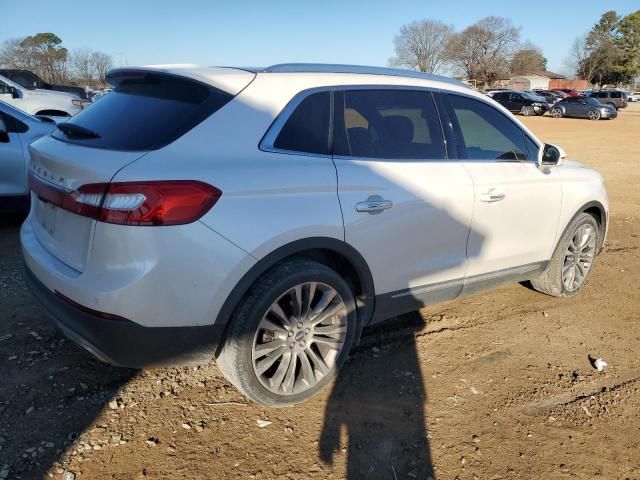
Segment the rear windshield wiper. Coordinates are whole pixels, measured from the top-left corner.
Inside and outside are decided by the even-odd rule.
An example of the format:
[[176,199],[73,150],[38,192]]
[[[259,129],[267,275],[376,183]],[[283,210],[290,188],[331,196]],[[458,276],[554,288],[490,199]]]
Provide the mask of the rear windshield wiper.
[[84,127],[71,123],[65,122],[57,125],[57,128],[63,132],[66,135],[70,137],[85,138],[98,138],[101,136],[93,131]]

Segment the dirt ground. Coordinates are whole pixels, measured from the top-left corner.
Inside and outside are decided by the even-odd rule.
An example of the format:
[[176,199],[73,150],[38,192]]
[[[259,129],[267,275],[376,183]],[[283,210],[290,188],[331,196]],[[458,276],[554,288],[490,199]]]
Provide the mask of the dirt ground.
[[[223,379],[215,366],[135,372],[103,365],[65,339],[46,318],[23,285],[17,221],[4,220],[0,232],[0,479],[282,479],[529,479],[640,479],[640,103],[621,111],[617,120],[596,122],[575,119],[525,118],[525,122],[544,140],[560,144],[573,158],[599,170],[605,177],[611,204],[610,234],[585,291],[572,300],[558,300],[515,285],[430,308],[368,333],[333,387],[307,403],[288,409],[266,409],[249,403]],[[588,357],[605,359],[609,366],[601,373],[593,368]],[[261,427],[258,420],[272,422]]]

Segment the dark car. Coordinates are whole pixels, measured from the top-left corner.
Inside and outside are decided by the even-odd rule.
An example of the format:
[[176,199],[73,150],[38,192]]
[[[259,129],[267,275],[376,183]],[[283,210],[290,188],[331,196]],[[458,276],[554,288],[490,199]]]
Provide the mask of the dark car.
[[550,107],[548,103],[536,95],[525,92],[513,91],[505,91],[503,92],[497,92],[492,95],[493,99],[512,112],[519,113],[526,116],[538,115],[542,115],[549,110]]
[[32,90],[37,89],[50,90],[71,93],[83,99],[88,99],[87,94],[84,88],[76,86],[52,84],[46,82],[33,72],[21,69],[0,69],[0,74],[25,88]]
[[616,109],[625,108],[627,107],[627,101],[628,97],[626,92],[614,90],[603,90],[599,91],[591,92],[590,97],[595,99],[604,104],[612,106]]
[[588,97],[568,97],[554,104],[551,110],[551,115],[555,118],[560,118],[564,116],[570,117],[587,118],[592,120],[607,119],[612,119],[617,117],[617,112],[615,108],[609,105],[604,105],[594,98]]

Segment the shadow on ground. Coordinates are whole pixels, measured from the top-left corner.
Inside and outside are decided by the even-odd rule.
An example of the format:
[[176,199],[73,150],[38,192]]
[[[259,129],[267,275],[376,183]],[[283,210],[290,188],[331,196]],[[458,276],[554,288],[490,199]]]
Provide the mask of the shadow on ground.
[[[426,394],[415,342],[415,332],[424,328],[424,321],[417,311],[393,320],[389,325],[371,330],[348,364],[341,370],[327,404],[323,428],[319,443],[320,458],[327,464],[332,464],[334,455],[339,449],[347,453],[347,480],[408,478],[425,479],[434,478],[425,418]],[[386,333],[393,336],[385,342]],[[403,336],[396,336],[399,328]]]
[[131,379],[136,371],[111,367],[97,361],[66,339],[48,318],[30,294],[24,283],[22,258],[20,252],[18,233],[22,217],[2,217],[0,221],[0,425],[0,479],[43,479],[51,468],[56,469],[56,462],[77,436],[88,428],[118,390]]

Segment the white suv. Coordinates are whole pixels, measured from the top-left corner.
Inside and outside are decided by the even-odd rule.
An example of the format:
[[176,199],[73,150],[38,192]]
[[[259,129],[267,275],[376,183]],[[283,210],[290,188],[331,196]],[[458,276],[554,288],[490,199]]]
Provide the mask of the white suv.
[[365,326],[427,305],[509,282],[530,281],[535,289],[561,298],[573,295],[582,287],[603,244],[607,225],[607,197],[600,175],[574,162],[564,162],[561,149],[543,144],[504,108],[455,80],[414,72],[381,68],[293,64],[257,70],[171,66],[115,69],[108,76],[115,90],[31,147],[32,209],[20,232],[30,287],[66,334],[99,358],[115,364],[136,367],[216,359],[223,373],[241,392],[262,405],[281,405],[303,401],[328,383],[343,362]]
[[14,106],[31,115],[41,115],[59,117],[66,117],[73,116],[81,110],[83,103],[79,97],[70,93],[38,89],[32,90],[25,88],[5,77],[0,74],[0,100]]

